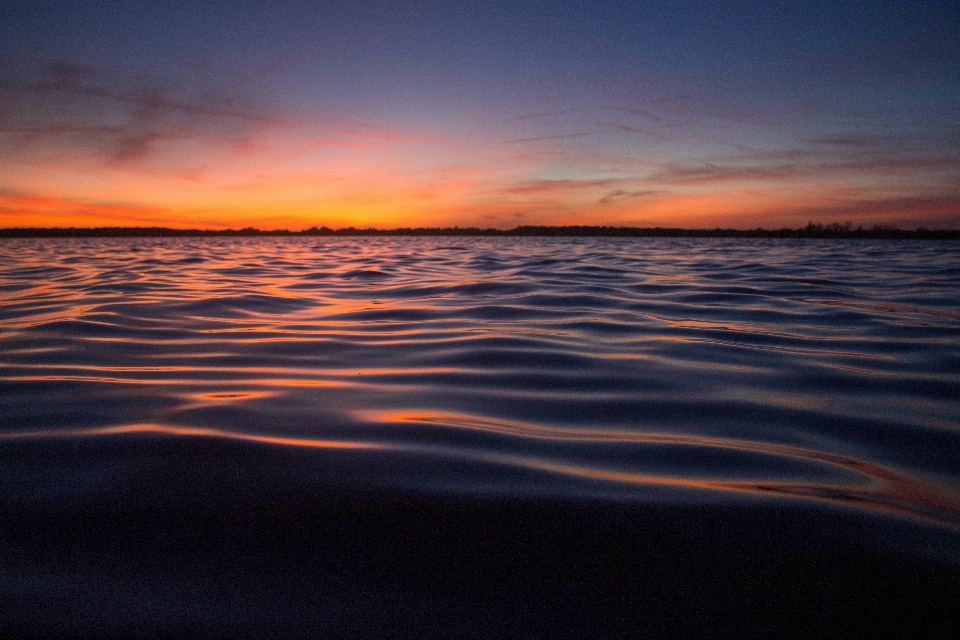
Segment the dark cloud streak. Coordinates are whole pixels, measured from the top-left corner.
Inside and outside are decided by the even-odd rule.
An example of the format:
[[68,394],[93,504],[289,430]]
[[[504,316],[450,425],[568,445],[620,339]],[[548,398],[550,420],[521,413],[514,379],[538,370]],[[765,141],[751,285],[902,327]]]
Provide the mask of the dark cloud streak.
[[920,156],[883,156],[853,157],[842,159],[806,154],[806,161],[781,164],[755,164],[743,165],[743,157],[733,157],[695,166],[676,164],[667,165],[646,179],[651,183],[690,186],[730,182],[790,180],[800,178],[825,178],[863,174],[888,175],[918,175],[920,171],[954,173],[960,180],[960,156],[954,155]]
[[0,131],[9,134],[8,151],[20,155],[43,147],[56,149],[66,143],[70,146],[78,145],[107,164],[124,164],[148,161],[159,142],[174,140],[202,140],[223,145],[242,145],[257,127],[276,126],[281,123],[262,110],[251,107],[241,97],[222,95],[216,87],[192,87],[184,81],[174,82],[120,73],[105,69],[88,67],[65,61],[57,61],[38,71],[34,79],[11,74],[0,75],[0,92],[3,107],[0,111]]
[[535,113],[527,114],[510,118],[504,121],[506,122],[518,122],[537,119],[566,115],[580,111],[582,110],[573,108],[569,109],[557,110]]
[[588,136],[596,135],[597,131],[589,131],[587,132],[579,132],[567,134],[561,134],[520,138],[503,141],[504,144],[523,143],[530,142],[576,138]]
[[627,191],[617,189],[608,193],[596,202],[600,205],[606,205],[615,202],[640,198],[648,198],[668,193],[664,190],[649,190]]
[[537,180],[506,186],[499,190],[500,195],[538,195],[563,193],[607,187],[622,181],[610,179],[588,180]]
[[876,136],[860,135],[828,135],[814,138],[810,141],[814,144],[838,146],[843,147],[878,147],[882,139]]
[[694,167],[672,165],[651,176],[648,181],[655,183],[678,185],[690,185],[709,184],[721,182],[733,182],[763,180],[780,180],[797,173],[797,167],[790,165],[785,165],[777,167],[756,167],[727,165],[708,164]]

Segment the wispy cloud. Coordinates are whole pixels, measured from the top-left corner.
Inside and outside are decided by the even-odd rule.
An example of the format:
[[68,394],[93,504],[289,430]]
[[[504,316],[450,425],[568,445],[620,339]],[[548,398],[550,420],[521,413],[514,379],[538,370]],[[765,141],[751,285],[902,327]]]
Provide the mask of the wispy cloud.
[[628,133],[646,135],[661,135],[658,130],[650,128],[643,128],[611,122],[602,121],[597,123],[600,127]]
[[571,114],[582,110],[580,109],[574,108],[565,109],[548,111],[526,114],[509,118],[504,121],[505,123],[518,122],[546,118]]
[[585,132],[580,132],[565,134],[547,135],[513,139],[504,141],[503,144],[523,143],[530,142],[579,138],[589,136],[596,135],[597,131],[587,131]]
[[701,119],[753,125],[764,127],[774,127],[784,124],[781,120],[747,108],[721,104],[700,95],[692,94],[675,94],[638,101],[642,108],[620,108],[621,112],[632,113],[646,117],[654,116],[662,119],[668,116],[690,116]]
[[504,195],[534,196],[568,194],[581,191],[607,187],[621,181],[612,179],[582,180],[556,179],[558,180],[534,180],[503,186],[497,189],[497,193]]
[[315,125],[320,127],[325,137],[309,140],[311,143],[376,148],[392,148],[410,146],[461,147],[464,143],[441,137],[435,136],[414,135],[400,132],[393,128],[383,124],[371,122],[354,122],[332,121],[325,124]]
[[697,185],[727,182],[735,182],[765,180],[779,180],[797,173],[797,167],[790,165],[784,165],[777,167],[742,166],[730,165],[704,164],[700,166],[694,166],[670,165],[649,177],[650,182],[660,184],[683,185]]
[[122,165],[149,161],[163,143],[201,141],[207,144],[239,147],[248,142],[253,134],[264,127],[281,126],[281,122],[260,108],[247,103],[241,98],[220,93],[216,86],[192,87],[185,83],[138,76],[66,62],[55,62],[38,71],[36,78],[6,74],[0,77],[0,132],[7,133],[6,152],[21,157],[43,151],[53,153],[82,150],[106,164]]
[[663,122],[663,117],[652,112],[651,110],[645,109],[628,108],[622,107],[612,106],[608,108],[620,113],[643,118],[656,122]]
[[664,184],[684,186],[718,185],[726,183],[759,182],[781,182],[816,179],[839,181],[881,176],[918,178],[926,173],[955,173],[960,180],[960,156],[950,155],[933,155],[929,156],[857,155],[847,156],[821,155],[804,152],[776,152],[772,154],[757,154],[774,158],[792,157],[796,162],[773,164],[766,162],[759,164],[744,163],[750,156],[732,156],[698,164],[668,163],[646,179],[651,184]]
[[878,136],[849,134],[847,135],[830,135],[815,137],[810,140],[811,143],[818,145],[826,145],[844,147],[878,147],[882,139]]
[[668,192],[664,190],[648,190],[626,191],[621,189],[617,189],[609,192],[597,201],[597,204],[603,205],[640,198],[647,198],[661,195]]

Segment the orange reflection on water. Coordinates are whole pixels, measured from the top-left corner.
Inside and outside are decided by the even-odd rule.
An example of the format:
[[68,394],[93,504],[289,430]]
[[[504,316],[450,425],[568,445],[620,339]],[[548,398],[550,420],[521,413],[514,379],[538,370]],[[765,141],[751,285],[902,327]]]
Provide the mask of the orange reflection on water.
[[153,423],[141,423],[85,429],[41,430],[1,433],[0,441],[85,438],[143,434],[219,438],[273,445],[311,448],[355,450],[389,450],[397,453],[432,454],[468,459],[598,481],[752,495],[772,495],[829,503],[905,516],[960,528],[960,496],[948,487],[923,477],[855,458],[790,445],[692,435],[541,427],[446,413],[384,411],[362,413],[362,417],[385,422],[438,424],[458,428],[478,429],[527,437],[587,441],[617,441],[644,444],[691,446],[745,451],[818,462],[856,473],[864,481],[850,484],[780,480],[744,480],[643,473],[581,465],[541,456],[519,455],[491,450],[464,449],[459,451],[430,444],[367,442],[274,436],[201,427],[192,427]]
[[116,426],[82,429],[39,430],[18,432],[0,433],[0,441],[9,440],[57,439],[139,434],[155,434],[191,437],[210,437],[277,445],[328,449],[381,449],[386,447],[377,443],[311,439],[263,435],[208,428],[178,426],[154,423],[138,423]]
[[565,464],[539,458],[519,458],[510,456],[510,460],[517,465],[566,475],[613,482],[635,484],[647,484],[672,487],[762,495],[777,495],[863,508],[923,519],[960,528],[960,501],[943,492],[943,487],[911,475],[884,469],[884,478],[870,477],[873,482],[861,487],[808,482],[714,480],[622,472]]
[[501,463],[579,477],[633,484],[644,484],[752,494],[774,494],[846,505],[923,518],[960,527],[960,498],[955,489],[921,476],[850,456],[785,444],[695,435],[551,427],[484,418],[453,413],[401,410],[357,412],[361,419],[394,423],[424,423],[464,429],[480,430],[528,438],[593,442],[628,442],[640,445],[668,445],[702,447],[755,453],[807,461],[839,468],[861,477],[864,481],[852,485],[817,482],[730,480],[645,474],[575,465],[540,457],[497,454],[491,457]]
[[257,391],[235,391],[213,392],[209,391],[185,394],[181,396],[185,401],[185,403],[176,408],[181,411],[216,405],[220,405],[229,404],[251,400],[267,398],[279,395],[277,392]]

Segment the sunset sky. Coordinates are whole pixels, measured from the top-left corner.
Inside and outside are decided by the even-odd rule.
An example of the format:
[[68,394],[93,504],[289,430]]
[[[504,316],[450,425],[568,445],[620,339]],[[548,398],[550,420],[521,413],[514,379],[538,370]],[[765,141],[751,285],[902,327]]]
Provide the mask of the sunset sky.
[[960,3],[947,1],[742,1],[522,2],[94,1],[6,0],[0,4],[0,226],[147,226],[237,228],[468,226],[507,228],[528,224],[711,227],[798,227],[810,221],[960,229]]

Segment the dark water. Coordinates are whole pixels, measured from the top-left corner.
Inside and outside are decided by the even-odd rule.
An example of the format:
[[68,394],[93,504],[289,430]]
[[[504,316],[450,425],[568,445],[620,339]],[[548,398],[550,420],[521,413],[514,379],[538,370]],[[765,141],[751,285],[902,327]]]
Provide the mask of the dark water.
[[949,242],[775,241],[636,239],[297,239],[7,240],[0,248],[0,633],[104,636],[493,637],[777,636],[916,631],[928,637],[960,631],[960,247]]

